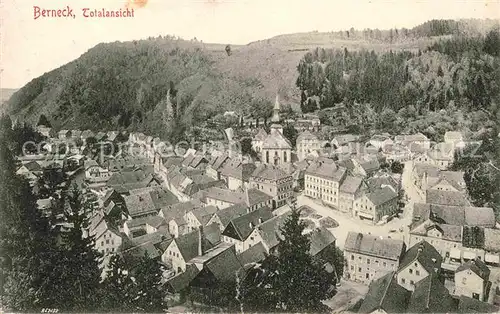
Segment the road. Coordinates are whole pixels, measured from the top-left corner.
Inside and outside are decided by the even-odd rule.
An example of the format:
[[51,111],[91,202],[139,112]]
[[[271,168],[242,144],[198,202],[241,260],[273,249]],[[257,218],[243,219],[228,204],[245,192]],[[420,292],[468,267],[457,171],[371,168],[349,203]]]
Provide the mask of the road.
[[[348,214],[338,211],[327,206],[322,205],[320,201],[312,199],[303,195],[297,196],[297,203],[298,207],[303,206],[308,206],[314,209],[319,215],[331,217],[339,223],[339,227],[328,229],[334,234],[337,239],[337,247],[343,249],[348,232],[351,231],[366,233],[383,237],[388,237],[405,241],[408,246],[409,234],[408,225],[412,222],[413,206],[414,203],[423,201],[422,197],[418,193],[411,179],[412,161],[405,163],[402,179],[402,186],[405,192],[408,197],[408,201],[403,210],[403,214],[399,218],[395,218],[386,224],[380,226],[371,224],[367,221],[352,217]],[[403,232],[398,231],[402,228]],[[394,230],[397,232],[389,232]]]

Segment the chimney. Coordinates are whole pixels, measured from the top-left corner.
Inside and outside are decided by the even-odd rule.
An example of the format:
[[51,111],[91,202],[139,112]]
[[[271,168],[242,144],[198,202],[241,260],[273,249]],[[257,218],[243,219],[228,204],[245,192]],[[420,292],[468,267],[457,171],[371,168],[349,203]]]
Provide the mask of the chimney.
[[431,259],[433,263],[436,263],[437,259],[436,261],[436,258],[433,258]]
[[248,186],[246,186],[245,189],[245,201],[248,207],[249,205],[250,207],[250,202],[248,190]]
[[203,242],[204,238],[203,226],[200,226],[198,232],[198,256],[202,256],[204,252]]

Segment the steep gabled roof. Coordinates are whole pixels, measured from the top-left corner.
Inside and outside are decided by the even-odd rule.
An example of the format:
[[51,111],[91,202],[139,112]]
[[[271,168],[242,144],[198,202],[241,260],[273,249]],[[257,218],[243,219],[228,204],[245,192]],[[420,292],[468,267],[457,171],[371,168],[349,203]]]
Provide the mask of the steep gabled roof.
[[219,219],[224,228],[226,228],[230,221],[235,218],[243,215],[247,213],[248,212],[248,208],[249,207],[244,204],[240,203],[220,210],[215,213]]
[[288,174],[280,168],[276,166],[267,164],[260,164],[260,165],[256,167],[251,175],[251,177],[259,179],[275,181],[289,177],[291,176]]
[[431,272],[428,276],[416,283],[415,289],[410,298],[409,304],[407,309],[407,313],[451,313],[456,312],[458,303],[451,296],[449,292],[439,279],[437,274]]
[[391,272],[371,282],[369,286],[369,289],[357,313],[371,313],[377,310],[382,310],[388,313],[402,313],[406,312],[406,308],[410,299],[411,292],[400,286],[395,279],[395,272]]
[[167,289],[173,293],[178,293],[184,290],[189,287],[189,285],[193,279],[197,276],[200,271],[198,269],[194,264],[187,264],[186,267],[186,271],[179,274],[167,280],[166,285],[167,285]]
[[238,258],[241,264],[241,265],[246,266],[244,265],[260,262],[264,260],[267,256],[267,253],[264,246],[261,241],[255,245],[244,251],[238,255]]
[[316,229],[309,233],[310,244],[310,248],[309,253],[313,256],[315,256],[326,248],[333,244],[334,245],[336,240],[335,236],[331,232],[325,228],[321,227]]
[[457,273],[463,271],[470,270],[485,281],[488,281],[490,273],[490,270],[484,262],[478,258],[475,259],[462,264],[456,269],[455,273]]
[[441,268],[442,258],[440,254],[434,247],[424,240],[423,240],[410,248],[404,255],[401,261],[399,267],[399,271],[405,268],[412,263],[418,261],[424,268],[428,273],[432,273]]
[[468,297],[462,295],[459,297],[458,304],[458,313],[500,313],[500,308],[497,306]]
[[458,206],[471,206],[471,205],[466,196],[463,192],[450,191],[438,190],[426,190],[426,203],[443,205]]
[[366,197],[376,206],[378,206],[386,203],[398,197],[398,194],[388,187],[383,187],[385,188],[374,190],[373,192],[366,194]]
[[[272,211],[267,207],[263,207],[253,211],[232,219],[222,234],[233,237],[237,237],[238,240],[243,241],[247,239],[252,232],[256,226],[268,220],[273,217]],[[228,228],[230,228],[237,234],[229,234]]]

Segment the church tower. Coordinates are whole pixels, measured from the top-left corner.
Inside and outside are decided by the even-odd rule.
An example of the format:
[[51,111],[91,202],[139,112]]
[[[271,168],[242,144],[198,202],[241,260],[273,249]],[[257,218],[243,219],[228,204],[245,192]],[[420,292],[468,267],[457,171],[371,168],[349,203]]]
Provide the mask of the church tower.
[[273,110],[273,115],[271,120],[272,122],[271,129],[271,133],[277,131],[283,134],[283,128],[281,124],[280,123],[280,113],[281,107],[279,101],[279,96],[278,94],[276,95],[275,104]]

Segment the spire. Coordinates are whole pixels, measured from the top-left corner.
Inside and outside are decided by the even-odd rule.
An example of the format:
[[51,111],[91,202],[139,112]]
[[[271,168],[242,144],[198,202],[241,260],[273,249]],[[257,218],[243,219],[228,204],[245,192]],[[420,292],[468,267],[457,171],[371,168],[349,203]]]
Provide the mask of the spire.
[[274,123],[278,123],[280,122],[280,118],[279,114],[281,107],[279,101],[279,94],[277,94],[276,97],[275,104],[273,110],[272,122]]

